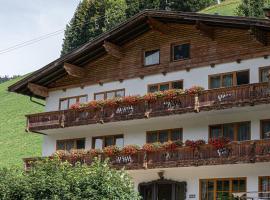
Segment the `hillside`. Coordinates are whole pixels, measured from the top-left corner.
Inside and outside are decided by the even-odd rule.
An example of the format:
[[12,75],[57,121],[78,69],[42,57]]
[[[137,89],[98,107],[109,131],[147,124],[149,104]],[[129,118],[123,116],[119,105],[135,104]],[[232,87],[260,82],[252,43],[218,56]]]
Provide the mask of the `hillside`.
[[236,14],[236,10],[241,1],[242,0],[225,0],[225,1],[220,4],[219,4],[203,9],[200,13],[210,14],[214,14],[218,13],[220,15],[231,16],[235,16]]
[[42,136],[35,134],[27,133],[24,131],[26,122],[24,115],[28,113],[33,113],[42,111],[44,107],[31,102],[27,96],[19,95],[14,93],[10,93],[7,91],[7,87],[12,84],[21,79],[22,78],[17,78],[0,84],[0,141],[0,167],[22,166],[22,157],[41,156],[41,148]]

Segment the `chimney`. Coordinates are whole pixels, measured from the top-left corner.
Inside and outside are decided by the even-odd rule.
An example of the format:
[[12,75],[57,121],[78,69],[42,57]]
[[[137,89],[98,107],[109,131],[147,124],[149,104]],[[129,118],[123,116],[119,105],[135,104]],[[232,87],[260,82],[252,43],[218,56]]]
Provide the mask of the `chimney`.
[[263,8],[263,10],[266,18],[267,17],[269,20],[270,18],[270,7],[266,7],[268,8]]

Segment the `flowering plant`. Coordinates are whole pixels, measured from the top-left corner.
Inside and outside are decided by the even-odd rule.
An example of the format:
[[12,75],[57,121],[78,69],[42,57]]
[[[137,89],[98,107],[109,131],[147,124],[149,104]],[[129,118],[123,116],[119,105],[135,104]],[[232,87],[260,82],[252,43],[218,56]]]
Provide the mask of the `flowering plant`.
[[223,149],[230,141],[230,139],[228,138],[222,137],[218,137],[220,138],[213,138],[209,139],[208,143],[212,145],[217,149]]
[[175,142],[169,141],[164,143],[163,142],[162,147],[166,150],[167,150],[171,151],[176,149],[177,148],[177,144]]
[[70,109],[76,110],[77,109],[81,108],[81,104],[79,103],[74,103],[76,104],[72,104],[70,107]]
[[117,99],[108,99],[104,101],[103,102],[102,106],[111,107],[112,108],[116,107],[118,103]]
[[154,152],[160,149],[162,149],[162,144],[158,142],[154,142],[156,143],[147,143],[143,145],[142,149],[147,152]]
[[119,154],[120,150],[117,146],[108,146],[104,148],[103,151],[107,156],[113,156]]
[[168,100],[174,99],[178,96],[178,92],[177,94],[176,90],[168,90],[163,92],[164,96],[164,98]]
[[127,155],[132,155],[137,153],[140,149],[141,148],[137,145],[128,145],[124,147],[121,151],[122,154]]
[[192,87],[186,90],[186,94],[193,95],[197,94],[201,94],[204,89],[203,87],[197,86],[192,86]]
[[52,156],[55,156],[61,159],[62,158],[67,155],[67,152],[64,150],[58,150],[54,153],[53,154]]
[[185,146],[191,147],[193,149],[198,148],[200,146],[205,144],[206,142],[203,140],[195,140],[197,141],[190,140],[186,140],[185,142]]
[[145,101],[150,102],[155,102],[157,99],[157,95],[154,93],[149,93],[145,95],[144,94],[143,98]]
[[95,157],[102,153],[102,150],[98,149],[91,149],[87,152],[92,156]]
[[140,98],[139,96],[126,96],[121,99],[120,100],[121,103],[125,105],[133,105],[139,102]]

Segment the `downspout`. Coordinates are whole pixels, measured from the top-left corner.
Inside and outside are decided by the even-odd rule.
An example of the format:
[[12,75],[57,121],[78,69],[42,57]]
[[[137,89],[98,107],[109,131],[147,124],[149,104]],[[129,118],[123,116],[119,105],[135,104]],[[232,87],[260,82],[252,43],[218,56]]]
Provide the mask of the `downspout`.
[[45,105],[37,101],[33,100],[33,98],[34,97],[30,96],[30,101],[39,105],[44,106],[45,106]]

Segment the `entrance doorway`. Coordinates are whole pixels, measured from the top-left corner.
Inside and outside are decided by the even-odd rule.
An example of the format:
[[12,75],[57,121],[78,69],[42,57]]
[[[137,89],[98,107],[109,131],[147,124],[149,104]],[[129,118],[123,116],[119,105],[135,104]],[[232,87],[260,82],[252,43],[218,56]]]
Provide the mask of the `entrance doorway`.
[[139,190],[140,194],[143,198],[143,200],[185,200],[186,198],[186,182],[179,182],[170,180],[160,179],[155,181],[144,183],[139,184]]

